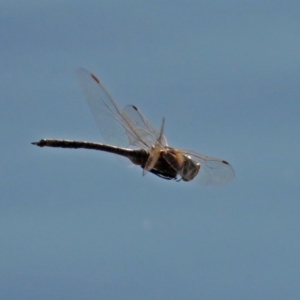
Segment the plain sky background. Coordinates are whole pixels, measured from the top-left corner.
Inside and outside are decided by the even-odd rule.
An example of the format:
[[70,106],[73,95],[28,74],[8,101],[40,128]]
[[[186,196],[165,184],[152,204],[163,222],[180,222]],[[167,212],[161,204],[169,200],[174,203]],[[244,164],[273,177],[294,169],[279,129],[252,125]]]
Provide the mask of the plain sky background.
[[[1,147],[0,170],[0,299],[23,299],[238,299],[299,299],[300,291],[300,156],[300,1],[244,1],[240,0],[184,1],[24,1],[2,0],[0,4],[0,84],[1,90],[0,131]],[[171,146],[189,149],[228,160],[236,171],[236,178],[232,183],[217,187],[201,187],[196,184],[163,180],[151,174],[143,177],[140,167],[131,168],[121,163],[113,155],[95,151],[36,148],[29,143],[46,137],[86,140],[104,142],[81,92],[76,77],[77,67],[85,67],[99,76],[121,107],[130,104],[136,104],[152,123],[159,127],[162,117],[166,118],[166,135]]]

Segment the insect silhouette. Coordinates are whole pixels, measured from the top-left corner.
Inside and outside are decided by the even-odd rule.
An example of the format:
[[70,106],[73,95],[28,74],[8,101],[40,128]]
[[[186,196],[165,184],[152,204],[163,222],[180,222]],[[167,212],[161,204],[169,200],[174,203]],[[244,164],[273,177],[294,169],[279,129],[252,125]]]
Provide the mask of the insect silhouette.
[[129,105],[122,109],[117,104],[99,79],[87,70],[81,68],[78,72],[80,82],[88,104],[96,122],[107,144],[98,143],[83,141],[77,141],[54,139],[42,139],[31,144],[41,147],[50,147],[71,148],[76,149],[81,148],[97,150],[113,153],[128,158],[133,164],[138,165],[143,169],[143,175],[149,172],[165,179],[173,179],[187,181],[195,180],[198,183],[204,185],[215,185],[227,183],[233,179],[235,175],[232,166],[225,160],[212,157],[188,150],[182,150],[170,147],[164,135],[164,128],[165,120],[163,119],[160,129],[156,128],[146,119],[138,108],[133,105]]

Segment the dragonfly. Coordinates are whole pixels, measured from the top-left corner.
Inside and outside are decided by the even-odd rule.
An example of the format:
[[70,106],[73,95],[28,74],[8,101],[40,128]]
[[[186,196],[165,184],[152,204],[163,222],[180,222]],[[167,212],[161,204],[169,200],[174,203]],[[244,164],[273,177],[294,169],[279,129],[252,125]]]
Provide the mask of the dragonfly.
[[235,176],[232,166],[225,160],[205,155],[189,150],[183,150],[170,147],[164,134],[165,119],[163,118],[160,130],[150,123],[136,106],[132,105],[128,105],[121,109],[99,79],[92,73],[82,68],[78,69],[78,76],[80,84],[94,118],[106,143],[100,143],[84,141],[65,140],[59,139],[42,139],[31,144],[41,147],[50,147],[69,148],[76,149],[80,148],[104,151],[116,154],[125,157],[130,160],[133,164],[141,167],[143,175],[151,173],[168,180],[174,179],[178,181],[182,180],[186,182],[194,180],[201,185],[217,185],[224,184],[231,181]]

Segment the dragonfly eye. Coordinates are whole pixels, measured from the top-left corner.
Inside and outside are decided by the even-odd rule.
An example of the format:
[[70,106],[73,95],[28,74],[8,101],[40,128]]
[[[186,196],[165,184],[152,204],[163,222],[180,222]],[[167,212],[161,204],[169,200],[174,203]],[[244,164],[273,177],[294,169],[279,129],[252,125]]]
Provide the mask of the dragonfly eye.
[[198,173],[200,169],[200,164],[192,160],[191,157],[187,156],[184,157],[186,158],[182,168],[180,171],[180,175],[181,175],[183,181],[189,181],[193,179]]

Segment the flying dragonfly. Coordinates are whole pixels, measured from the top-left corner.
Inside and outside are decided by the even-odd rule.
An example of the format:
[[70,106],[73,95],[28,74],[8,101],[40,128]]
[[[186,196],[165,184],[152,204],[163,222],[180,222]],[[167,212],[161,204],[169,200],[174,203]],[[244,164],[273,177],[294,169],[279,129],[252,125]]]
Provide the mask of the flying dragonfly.
[[80,84],[85,95],[89,106],[103,137],[107,144],[98,143],[83,141],[79,141],[52,139],[42,139],[31,144],[41,147],[50,147],[71,148],[76,149],[81,148],[97,150],[113,153],[128,158],[133,164],[138,165],[143,169],[143,175],[149,172],[168,180],[173,179],[187,181],[194,180],[203,185],[217,185],[226,183],[232,180],[235,176],[234,171],[230,164],[225,160],[208,156],[189,150],[182,150],[170,147],[164,135],[164,128],[165,120],[163,119],[159,130],[148,121],[137,107],[133,105],[129,105],[122,109],[117,104],[102,83],[96,76],[85,69],[81,68],[78,72]]

